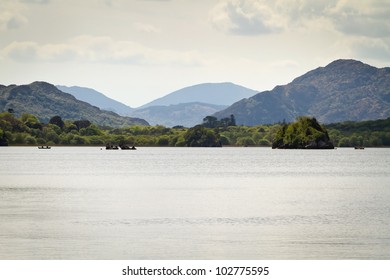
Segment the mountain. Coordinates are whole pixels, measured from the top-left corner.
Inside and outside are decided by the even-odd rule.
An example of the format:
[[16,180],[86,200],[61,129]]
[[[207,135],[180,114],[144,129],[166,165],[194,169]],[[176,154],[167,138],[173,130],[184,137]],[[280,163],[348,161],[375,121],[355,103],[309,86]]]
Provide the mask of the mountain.
[[327,123],[346,121],[358,121],[380,119],[390,117],[390,68],[377,68],[355,60],[340,60],[332,62],[325,67],[320,67],[305,74],[295,79],[289,84],[282,86],[276,86],[273,90],[261,92],[249,98],[237,102],[225,109],[214,114],[218,118],[229,117],[232,113],[236,118],[237,124],[249,125],[270,124],[282,121],[290,122],[303,115],[316,117],[319,122]]
[[110,98],[99,92],[95,90],[90,88],[74,86],[70,87],[57,85],[56,87],[63,92],[71,94],[79,100],[86,102],[101,109],[114,112],[120,115],[125,116],[129,115],[134,109],[122,103]]
[[197,102],[209,104],[222,105],[228,106],[239,100],[252,96],[258,92],[235,84],[225,82],[227,83],[208,83],[200,84],[188,87],[175,91],[163,97],[157,99],[140,107],[140,108],[144,108],[154,106],[164,106],[180,104],[187,103]]
[[163,125],[168,127],[172,127],[177,125],[181,125],[187,127],[191,127],[202,122],[205,116],[214,114],[214,113],[227,107],[223,105],[216,105],[197,102],[187,103],[174,105],[164,106],[153,106],[145,108],[138,109],[132,112],[131,116],[142,118],[147,120],[152,125]]
[[206,83],[183,88],[135,109],[112,99],[93,89],[75,86],[71,87],[61,86],[56,87],[64,92],[70,93],[78,99],[87,102],[104,110],[112,111],[121,115],[142,118],[146,120],[153,125],[158,124],[168,126],[182,125],[188,127],[193,126],[202,122],[203,118],[225,108],[235,102],[244,98],[253,95],[258,92],[232,83]]
[[112,112],[102,110],[85,102],[78,100],[70,94],[62,92],[53,85],[45,82],[35,82],[28,85],[12,85],[5,87],[0,87],[0,111],[5,111],[12,108],[16,116],[20,116],[24,113],[28,113],[33,114],[38,117],[41,122],[48,122],[51,117],[58,115],[65,119],[75,120],[86,119],[96,124],[100,125],[118,127],[130,125],[149,125],[145,120],[136,118],[124,117]]

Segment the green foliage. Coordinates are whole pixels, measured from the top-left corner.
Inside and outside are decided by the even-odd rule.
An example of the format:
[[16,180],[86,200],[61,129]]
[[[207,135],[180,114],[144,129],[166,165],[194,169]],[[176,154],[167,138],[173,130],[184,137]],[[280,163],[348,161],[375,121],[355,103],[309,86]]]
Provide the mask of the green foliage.
[[355,122],[348,122],[336,123],[327,125],[329,131],[329,135],[335,139],[334,141],[337,146],[344,147],[362,146],[371,147],[386,146],[390,146],[390,118],[387,119],[371,121]]
[[79,132],[80,132],[80,135],[85,136],[96,136],[103,135],[103,132],[95,125],[91,125],[85,128],[81,128]]
[[77,127],[77,130],[81,130],[80,129],[89,127],[91,124],[92,123],[88,120],[79,120],[72,123]]
[[333,143],[331,145],[328,133],[325,128],[320,125],[315,118],[305,117],[299,117],[296,122],[287,125],[283,125],[276,134],[275,138],[272,145],[273,148],[290,148],[294,149],[313,148],[333,148]]
[[191,147],[213,147],[222,146],[219,142],[219,135],[218,135],[212,130],[201,125],[198,125],[194,127],[189,129],[188,130],[184,135],[186,146]]
[[202,125],[207,128],[213,128],[222,127],[226,128],[230,126],[236,126],[236,121],[234,115],[230,115],[230,117],[228,118],[223,118],[220,120],[213,116],[207,116],[203,119],[203,123]]
[[57,126],[62,129],[64,129],[62,128],[66,125],[65,124],[61,117],[59,116],[55,116],[51,118],[49,122],[49,123]]
[[[142,146],[169,146],[173,147],[194,146],[199,146],[203,147],[225,145],[238,146],[270,146],[275,138],[281,146],[287,143],[299,146],[311,141],[325,140],[328,135],[335,145],[343,147],[364,146],[369,147],[390,146],[390,119],[356,123],[352,122],[332,124],[328,125],[326,130],[309,118],[303,117],[299,118],[297,123],[289,124],[264,125],[251,127],[245,126],[221,126],[214,128],[208,128],[201,125],[190,128],[179,127],[169,128],[162,126],[132,126],[120,128],[103,128],[86,121],[78,121],[74,122],[64,119],[62,128],[55,123],[43,124],[32,114],[23,114],[19,119],[8,112],[2,112],[0,116],[0,146],[8,145],[95,145],[104,146],[106,143]],[[209,121],[214,121],[213,117]]]
[[25,113],[23,114],[22,115],[21,120],[27,127],[35,129],[42,129],[42,125],[39,121],[34,115]]
[[254,146],[255,144],[255,142],[252,137],[239,137],[237,140],[236,144],[240,146],[245,146],[243,147],[250,146]]
[[164,135],[162,136],[160,136],[157,141],[157,145],[160,146],[168,146],[170,141],[170,138],[168,136]]

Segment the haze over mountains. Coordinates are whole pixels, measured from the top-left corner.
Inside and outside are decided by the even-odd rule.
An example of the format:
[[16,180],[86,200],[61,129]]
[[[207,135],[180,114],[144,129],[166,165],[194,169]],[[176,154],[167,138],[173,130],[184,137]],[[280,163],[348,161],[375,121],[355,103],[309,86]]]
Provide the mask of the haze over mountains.
[[235,114],[237,124],[247,125],[270,124],[283,121],[292,122],[296,117],[305,115],[316,117],[321,123],[328,123],[344,121],[357,121],[381,119],[390,117],[390,68],[376,68],[355,60],[340,60],[333,61],[325,67],[320,67],[305,74],[295,79],[289,84],[282,86],[276,86],[273,90],[261,92],[249,98],[237,102],[225,109],[213,115],[219,119]]
[[205,83],[191,86],[180,89],[146,104],[140,107],[141,108],[149,107],[154,106],[166,106],[187,103],[197,102],[218,105],[224,105],[229,106],[235,102],[248,97],[252,96],[258,92],[254,90],[228,82],[223,83]]
[[[183,125],[189,127],[201,123],[205,116],[214,114],[217,118],[229,117],[233,114],[238,125],[246,125],[271,124],[284,121],[288,122],[293,121],[296,117],[305,115],[315,117],[322,123],[384,119],[390,117],[390,68],[377,68],[355,60],[344,60],[340,59],[333,62],[324,67],[317,68],[295,79],[287,85],[277,86],[271,90],[258,93],[252,90],[230,83],[208,84],[202,84],[181,89],[135,109],[107,97],[92,89],[77,87],[58,87],[76,95],[80,99],[91,103],[91,105],[59,90],[52,85],[42,82],[36,82],[29,85],[18,86],[14,85],[6,86],[0,85],[0,112],[12,108],[19,113],[23,112],[35,114],[43,121],[47,121],[52,116],[59,115],[65,119],[79,119],[84,118],[100,125],[122,126],[136,124],[147,125],[146,119],[152,125],[159,124],[167,126]],[[94,106],[113,110],[124,115],[130,115],[134,118],[123,117],[111,112],[101,110]],[[228,107],[227,102],[234,103]]]
[[111,111],[123,116],[128,116],[134,109],[120,102],[110,98],[103,94],[93,89],[84,87],[74,86],[69,87],[65,86],[57,85],[56,87],[60,90],[67,93],[71,94],[79,100],[86,102],[101,109]]
[[180,89],[146,104],[138,108],[132,108],[124,104],[114,100],[92,89],[74,86],[73,87],[57,86],[62,91],[72,94],[77,98],[105,110],[110,110],[122,115],[145,119],[152,125],[158,125],[171,126],[180,125],[188,127],[201,123],[205,116],[211,115],[244,98],[254,95],[257,91],[253,90],[231,83],[204,83]]
[[188,103],[184,103],[166,106],[152,106],[135,110],[131,115],[135,117],[147,119],[151,125],[157,125],[157,124],[166,126],[171,127],[179,125],[187,127],[191,127],[196,125],[202,123],[204,117],[213,114],[227,107],[224,105],[217,105],[198,102],[192,102]]

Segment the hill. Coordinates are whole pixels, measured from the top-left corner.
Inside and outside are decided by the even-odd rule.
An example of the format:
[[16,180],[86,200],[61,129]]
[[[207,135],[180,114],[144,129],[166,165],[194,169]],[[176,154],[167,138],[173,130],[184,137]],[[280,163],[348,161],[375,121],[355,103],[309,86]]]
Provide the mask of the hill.
[[197,124],[200,124],[205,116],[214,114],[216,112],[225,108],[227,106],[201,103],[197,102],[187,103],[174,105],[164,106],[153,106],[145,108],[138,109],[132,112],[131,116],[145,119],[152,125],[157,125],[157,124],[166,126],[171,127],[179,125],[187,127],[191,127]]
[[59,115],[64,119],[75,120],[86,119],[97,125],[118,127],[132,125],[149,125],[146,121],[142,119],[123,117],[113,112],[105,111],[93,106],[88,103],[78,100],[73,96],[67,93],[62,92],[53,85],[45,82],[35,82],[28,85],[12,85],[0,88],[0,111],[6,111],[10,109],[14,111],[16,116],[20,116],[24,113],[29,113],[38,117],[41,122],[48,122],[52,116]]
[[258,92],[232,83],[225,83],[208,83],[200,84],[188,87],[175,91],[163,97],[157,99],[140,107],[140,108],[144,108],[154,106],[164,106],[180,104],[187,103],[197,102],[209,104],[222,105],[228,106],[239,100],[252,96]]
[[285,149],[334,149],[334,145],[330,140],[327,130],[319,124],[315,118],[303,117],[298,117],[295,123],[286,124],[280,127],[275,136],[272,144],[272,148]]
[[127,116],[146,119],[152,125],[158,124],[168,126],[182,125],[188,127],[196,125],[202,122],[203,118],[208,115],[211,115],[225,108],[238,100],[251,96],[258,92],[230,83],[206,83],[188,87],[182,89],[155,100],[138,108],[132,108],[124,104],[112,99],[93,89],[75,86],[71,87],[61,86],[57,86],[58,89],[71,94],[78,99],[89,103],[104,110],[112,111],[123,116]]
[[93,89],[84,87],[74,86],[70,87],[57,85],[56,87],[63,92],[71,94],[79,100],[86,102],[103,110],[111,111],[123,116],[129,115],[134,109],[122,103],[110,98],[99,92]]
[[282,86],[277,86],[272,90],[259,93],[250,98],[239,101],[224,110],[214,114],[218,119],[235,114],[237,124],[249,125],[268,124],[285,121],[290,122],[303,115],[311,116],[323,123],[327,123],[347,121],[358,121],[380,119],[390,117],[390,68],[377,68],[355,60],[337,60],[324,67],[320,67],[305,74],[295,79],[289,84]]

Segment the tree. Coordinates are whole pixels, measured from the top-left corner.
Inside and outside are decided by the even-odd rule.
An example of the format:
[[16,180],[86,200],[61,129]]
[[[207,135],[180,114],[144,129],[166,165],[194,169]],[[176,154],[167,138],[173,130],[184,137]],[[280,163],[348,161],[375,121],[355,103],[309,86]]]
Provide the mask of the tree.
[[65,124],[64,123],[64,122],[60,116],[55,116],[51,118],[49,122],[49,124],[53,124],[56,125],[61,128],[61,130],[63,129]]
[[161,136],[158,139],[156,144],[159,146],[168,146],[169,142],[169,137],[165,135]]
[[247,146],[251,146],[255,145],[255,144],[254,140],[250,137],[241,137],[237,139],[237,143],[235,144],[246,147]]
[[229,117],[223,118],[220,120],[213,116],[206,116],[203,120],[203,126],[207,127],[208,128],[212,128],[223,127],[225,128],[229,126],[236,126],[236,123],[234,115],[233,114]]
[[24,124],[30,128],[37,129],[42,129],[43,126],[42,125],[39,121],[37,117],[31,114],[25,113],[24,113],[21,118],[21,120]]
[[31,136],[27,136],[25,139],[25,143],[31,145],[36,145],[36,143],[37,143],[35,138]]
[[0,146],[8,146],[8,142],[5,136],[5,134],[1,128],[0,129]]
[[205,127],[201,125],[198,125],[194,127],[189,129],[188,130],[184,135],[186,146],[191,147],[220,147],[221,145],[219,141],[219,135],[216,135],[214,131]]
[[80,130],[80,134],[83,136],[98,136],[103,134],[96,125],[91,125],[86,128],[81,128]]
[[229,126],[236,126],[236,122],[235,117],[232,113],[230,116],[230,122]]
[[76,121],[72,124],[76,125],[77,129],[80,130],[80,129],[89,127],[91,124],[92,123],[88,120],[79,120],[77,121]]
[[217,127],[218,123],[218,119],[216,117],[212,116],[206,116],[203,120],[203,126],[209,128],[213,128]]

